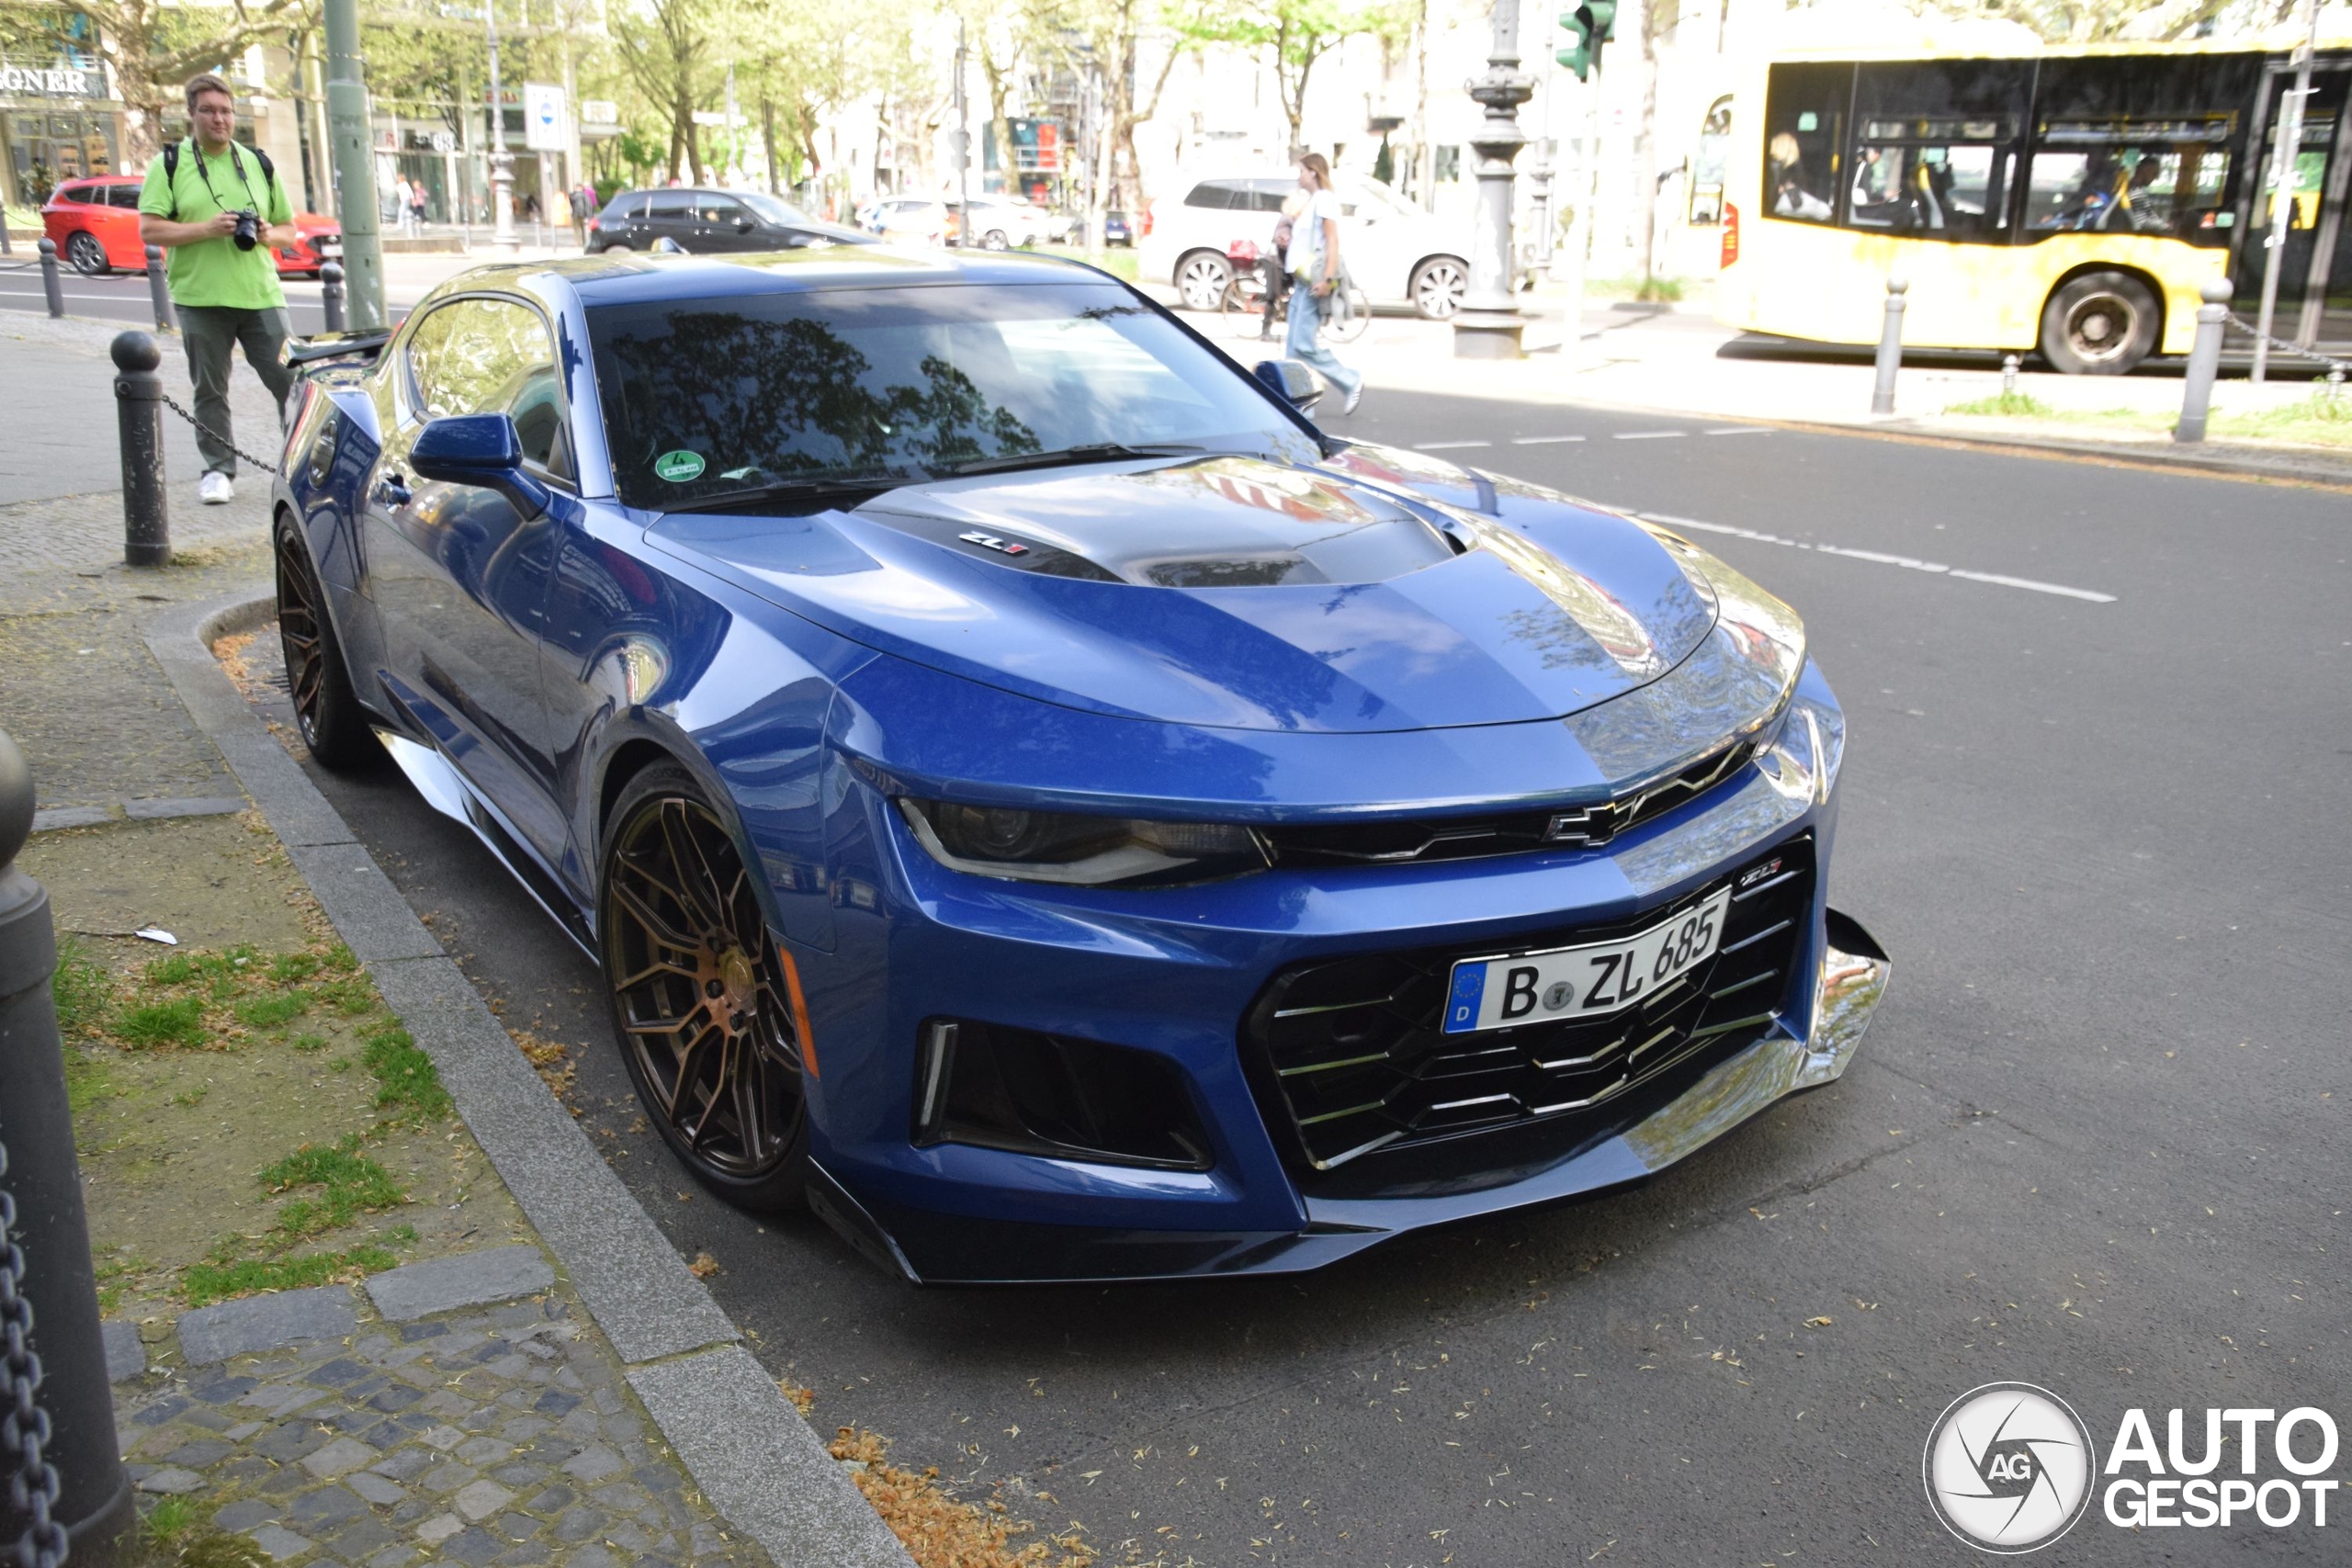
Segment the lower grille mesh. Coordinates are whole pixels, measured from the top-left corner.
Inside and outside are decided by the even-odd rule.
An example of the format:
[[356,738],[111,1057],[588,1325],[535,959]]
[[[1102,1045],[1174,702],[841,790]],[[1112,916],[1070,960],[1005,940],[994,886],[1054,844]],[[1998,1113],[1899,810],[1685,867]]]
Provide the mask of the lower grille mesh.
[[1547,1021],[1472,1034],[1445,1035],[1440,1025],[1453,962],[1494,952],[1492,946],[1346,957],[1299,965],[1280,973],[1254,1004],[1244,1027],[1271,1125],[1290,1130],[1306,1167],[1323,1172],[1369,1156],[1540,1122],[1616,1119],[1628,1097],[1677,1065],[1728,1055],[1758,1036],[1781,1006],[1810,915],[1815,868],[1809,834],[1757,857],[1729,876],[1623,922],[1541,933],[1511,946],[1531,951],[1628,938],[1711,897],[1728,885],[1736,888],[1716,954],[1644,1003],[1616,1015],[1577,1021]]

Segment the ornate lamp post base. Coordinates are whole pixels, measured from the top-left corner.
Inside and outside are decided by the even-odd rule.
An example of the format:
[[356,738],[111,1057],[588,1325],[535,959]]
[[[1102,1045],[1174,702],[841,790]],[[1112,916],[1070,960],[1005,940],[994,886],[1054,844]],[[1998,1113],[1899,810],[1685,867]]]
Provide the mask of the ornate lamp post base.
[[1477,159],[1478,207],[1470,260],[1471,276],[1462,308],[1453,318],[1455,357],[1473,359],[1515,359],[1524,356],[1521,342],[1525,322],[1513,288],[1513,162],[1528,140],[1516,122],[1517,108],[1534,96],[1535,78],[1518,70],[1519,0],[1494,0],[1493,38],[1487,72],[1466,86],[1470,96],[1486,108],[1486,121],[1469,142]]

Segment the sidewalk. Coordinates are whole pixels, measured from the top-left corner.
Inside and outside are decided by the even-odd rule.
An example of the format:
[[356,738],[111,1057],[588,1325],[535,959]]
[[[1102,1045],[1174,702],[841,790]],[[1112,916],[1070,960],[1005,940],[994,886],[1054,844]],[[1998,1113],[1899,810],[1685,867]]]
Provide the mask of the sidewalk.
[[[0,490],[0,715],[33,763],[40,807],[24,865],[48,884],[67,948],[68,1056],[122,1442],[153,1531],[181,1545],[223,1531],[287,1565],[729,1563],[750,1568],[909,1568],[906,1553],[657,1227],[603,1162],[537,1069],[225,674],[208,642],[268,615],[267,478],[247,473],[231,506],[197,506],[193,444],[172,436],[174,565],[124,568],[107,326],[36,318],[0,325],[0,368],[16,392]],[[275,423],[267,394],[241,368],[233,390],[240,445],[268,452]],[[146,925],[173,931],[175,948],[134,937]]]

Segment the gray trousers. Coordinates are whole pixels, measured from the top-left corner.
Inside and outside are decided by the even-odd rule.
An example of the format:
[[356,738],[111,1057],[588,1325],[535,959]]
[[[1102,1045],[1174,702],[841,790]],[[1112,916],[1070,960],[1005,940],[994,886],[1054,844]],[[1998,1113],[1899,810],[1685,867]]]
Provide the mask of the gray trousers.
[[242,346],[248,363],[278,402],[281,417],[294,378],[278,358],[291,327],[288,311],[282,308],[256,310],[225,307],[179,306],[175,307],[189,361],[195,394],[193,409],[198,420],[197,443],[207,471],[235,475],[238,460],[228,442],[234,437],[228,392],[232,347]]

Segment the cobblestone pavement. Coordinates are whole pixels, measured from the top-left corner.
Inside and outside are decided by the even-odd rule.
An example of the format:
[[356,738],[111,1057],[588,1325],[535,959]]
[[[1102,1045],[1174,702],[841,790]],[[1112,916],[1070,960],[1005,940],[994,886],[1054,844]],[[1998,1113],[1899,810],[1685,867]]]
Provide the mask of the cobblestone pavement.
[[404,1568],[410,1564],[729,1564],[767,1568],[766,1553],[722,1527],[657,1437],[601,1337],[559,1292],[512,1304],[402,1324],[362,1321],[354,1335],[117,1385],[118,1427],[135,1485],[146,1495],[184,1495],[211,1512],[214,1528],[246,1534],[275,1561],[298,1567]]

